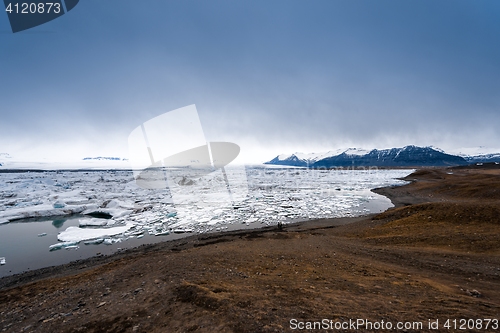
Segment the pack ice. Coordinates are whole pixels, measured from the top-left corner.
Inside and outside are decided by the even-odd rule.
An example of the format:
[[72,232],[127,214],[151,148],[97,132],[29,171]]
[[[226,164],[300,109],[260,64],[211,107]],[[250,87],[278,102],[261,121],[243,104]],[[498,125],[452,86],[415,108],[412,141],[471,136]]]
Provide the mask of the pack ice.
[[69,227],[58,235],[59,242],[55,249],[73,246],[79,242],[108,244],[134,237],[141,238],[144,234],[157,235],[188,232],[202,233],[227,229],[230,224],[247,225],[270,225],[294,220],[354,216],[370,213],[369,204],[381,198],[369,190],[378,187],[405,184],[399,178],[406,176],[414,170],[317,170],[293,168],[246,167],[243,176],[230,179],[231,189],[225,181],[232,173],[213,173],[187,179],[185,169],[169,170],[168,188],[146,189],[138,187],[131,171],[121,170],[97,171],[61,171],[0,173],[0,224],[27,218],[82,214],[78,227]]

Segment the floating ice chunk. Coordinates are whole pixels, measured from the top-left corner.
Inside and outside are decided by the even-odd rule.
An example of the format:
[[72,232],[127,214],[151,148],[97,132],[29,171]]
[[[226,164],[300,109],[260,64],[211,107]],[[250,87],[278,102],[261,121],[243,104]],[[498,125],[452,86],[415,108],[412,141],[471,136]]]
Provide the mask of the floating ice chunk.
[[135,208],[133,203],[132,202],[128,202],[116,199],[112,199],[106,206],[106,208],[122,208],[131,210]]
[[6,264],[6,260],[5,257],[0,257],[0,265],[5,265]]
[[79,225],[82,226],[107,226],[110,220],[106,219],[98,218],[92,218],[90,219],[80,219],[79,221]]
[[47,235],[47,233],[43,232],[45,233],[42,233],[38,234],[38,237],[42,237]]
[[65,242],[91,240],[91,239],[102,238],[108,236],[113,236],[121,234],[133,227],[133,224],[128,224],[124,226],[101,229],[96,229],[73,227],[69,227],[58,235],[58,240]]
[[183,229],[177,228],[179,229],[174,229],[173,232],[176,233],[189,233],[193,232],[193,229],[189,229],[187,228]]
[[175,217],[177,216],[177,212],[171,212],[167,214],[166,217],[168,218]]
[[134,211],[131,210],[119,208],[98,208],[94,209],[88,209],[82,212],[82,214],[86,215],[97,216],[107,216],[115,218],[117,218],[125,216],[130,214]]
[[142,235],[138,235],[137,238],[138,239],[140,239],[144,237],[144,234],[140,234]]
[[116,243],[118,243],[122,241],[121,239],[107,238],[105,240],[104,238],[103,244],[108,245],[112,245]]
[[136,231],[131,231],[128,233],[127,234],[131,236],[138,236],[144,233],[144,230],[140,230]]
[[74,246],[78,244],[80,242],[78,241],[71,241],[67,242],[57,243],[49,246],[49,251],[53,251],[68,247],[69,246]]
[[215,219],[213,220],[212,220],[206,223],[206,224],[212,226],[210,225],[214,225],[222,221],[219,221],[221,220]]
[[102,238],[96,238],[98,239],[89,240],[84,242],[85,245],[95,245],[103,243],[104,239]]
[[6,220],[10,221],[24,218],[52,216],[69,215],[79,213],[89,208],[85,205],[65,206],[64,209],[58,208],[54,208],[53,205],[47,204],[41,204],[34,206],[18,207],[4,211],[0,211],[0,220]]
[[77,245],[69,245],[71,246],[66,246],[65,249],[68,250],[75,250],[79,248],[79,246]]
[[57,201],[53,204],[53,208],[58,209],[64,208],[67,205],[62,201],[59,200]]
[[49,246],[49,251],[53,251],[58,250],[62,248],[63,248],[63,243],[57,243]]

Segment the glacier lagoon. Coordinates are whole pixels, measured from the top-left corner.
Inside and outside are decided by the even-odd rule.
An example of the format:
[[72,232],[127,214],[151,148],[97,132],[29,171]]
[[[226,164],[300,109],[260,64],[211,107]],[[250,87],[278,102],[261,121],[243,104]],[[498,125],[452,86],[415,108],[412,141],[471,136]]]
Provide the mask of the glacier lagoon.
[[[110,254],[122,249],[184,237],[188,235],[267,226],[323,218],[359,216],[383,211],[392,206],[390,200],[370,191],[374,188],[407,183],[398,179],[410,174],[413,170],[351,170],[347,169],[329,170],[317,170],[297,168],[257,167],[248,167],[234,171],[227,170],[226,182],[221,182],[225,175],[216,172],[202,177],[193,177],[187,181],[183,169],[171,170],[170,179],[182,179],[171,184],[170,188],[154,189],[144,189],[138,186],[130,170],[11,172],[0,173],[0,257],[5,257],[6,264],[0,266],[0,277],[28,270],[60,264],[101,254]],[[229,200],[223,195],[226,190],[227,178],[231,181]]]

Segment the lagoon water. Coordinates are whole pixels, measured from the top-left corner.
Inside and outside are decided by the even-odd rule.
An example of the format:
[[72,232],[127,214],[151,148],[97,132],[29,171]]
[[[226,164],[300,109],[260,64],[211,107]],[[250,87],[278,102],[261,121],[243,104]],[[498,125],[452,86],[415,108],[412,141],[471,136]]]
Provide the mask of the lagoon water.
[[[167,236],[157,237],[146,234],[142,239],[130,238],[122,242],[109,245],[101,244],[91,245],[86,245],[82,241],[78,246],[78,248],[62,249],[54,251],[49,251],[49,246],[58,243],[57,235],[68,227],[73,226],[79,227],[79,221],[83,216],[72,216],[70,217],[61,217],[37,219],[28,219],[7,224],[0,225],[0,250],[1,256],[6,258],[6,264],[0,267],[0,277],[35,269],[68,263],[75,260],[83,259],[99,255],[106,255],[114,253],[122,249],[135,247],[144,244],[150,244],[180,238],[189,234],[172,234]],[[38,235],[46,233],[45,237]]]

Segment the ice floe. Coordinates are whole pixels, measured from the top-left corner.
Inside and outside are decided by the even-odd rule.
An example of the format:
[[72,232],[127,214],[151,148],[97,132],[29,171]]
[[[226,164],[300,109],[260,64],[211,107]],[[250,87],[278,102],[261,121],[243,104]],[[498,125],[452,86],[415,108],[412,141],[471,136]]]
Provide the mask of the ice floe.
[[72,227],[69,227],[58,235],[58,240],[64,242],[77,242],[111,236],[122,234],[129,230],[133,225],[128,223],[127,225],[118,227],[106,228],[101,229]]
[[57,243],[49,246],[49,251],[54,251],[59,250],[63,248],[71,247],[78,246],[76,245],[80,242],[79,241],[73,242],[68,241],[68,242]]
[[106,226],[111,225],[115,223],[115,221],[110,219],[96,218],[86,218],[84,219],[80,219],[79,221],[79,225],[82,226]]

